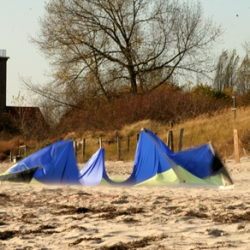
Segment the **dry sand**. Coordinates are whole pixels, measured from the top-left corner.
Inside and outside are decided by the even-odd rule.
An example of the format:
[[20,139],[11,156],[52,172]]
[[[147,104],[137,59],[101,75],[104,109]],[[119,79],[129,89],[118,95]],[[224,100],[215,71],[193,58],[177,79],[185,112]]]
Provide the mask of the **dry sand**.
[[[225,164],[235,184],[233,189],[222,190],[217,189],[181,187],[177,188],[169,187],[138,188],[118,187],[88,187],[66,186],[37,186],[17,184],[0,186],[0,249],[37,249],[41,250],[78,249],[176,249],[190,250],[207,249],[250,249],[250,184],[249,180],[250,164],[250,159],[244,158],[238,165],[232,161]],[[109,175],[129,176],[133,163],[107,162],[106,164]],[[7,169],[8,164],[1,164],[1,170]]]

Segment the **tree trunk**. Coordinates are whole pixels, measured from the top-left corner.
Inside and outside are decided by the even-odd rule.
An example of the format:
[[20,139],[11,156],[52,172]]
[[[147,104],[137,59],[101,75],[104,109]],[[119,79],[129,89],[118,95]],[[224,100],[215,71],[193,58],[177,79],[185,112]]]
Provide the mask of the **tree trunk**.
[[136,74],[133,67],[129,67],[128,69],[130,77],[131,92],[133,93],[137,93],[137,85],[136,78]]

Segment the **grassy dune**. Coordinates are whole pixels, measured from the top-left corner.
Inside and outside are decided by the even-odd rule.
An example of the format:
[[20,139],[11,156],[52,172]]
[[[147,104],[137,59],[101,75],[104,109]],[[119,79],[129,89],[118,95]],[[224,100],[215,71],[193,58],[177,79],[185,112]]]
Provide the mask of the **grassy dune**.
[[[174,124],[173,128],[174,146],[174,151],[178,151],[180,135],[180,128],[184,129],[182,144],[182,149],[186,149],[194,146],[201,145],[208,142],[212,142],[212,143],[222,159],[234,158],[234,130],[236,129],[238,133],[239,143],[239,149],[240,157],[248,155],[250,151],[250,131],[249,127],[250,115],[250,108],[241,109],[236,110],[236,119],[234,119],[234,115],[231,109],[228,109],[213,115],[203,115],[195,119],[186,121],[179,124]],[[137,143],[138,136],[142,128],[146,128],[156,133],[159,138],[166,142],[168,132],[171,128],[169,123],[161,123],[149,120],[144,120],[133,124],[124,126],[120,131],[97,131],[93,132],[87,131],[83,134],[80,135],[73,132],[69,134],[62,136],[62,138],[71,138],[79,142],[77,149],[76,147],[78,161],[83,162],[87,161],[96,151],[100,146],[100,138],[102,138],[102,142],[101,146],[105,148],[105,156],[106,160],[112,160],[133,161]],[[25,142],[19,138],[13,138],[12,140],[6,141],[0,141],[0,152],[1,160],[5,160],[11,150],[13,155],[18,154],[18,145],[25,144],[30,146],[29,154],[55,141],[55,139],[47,140],[46,142],[38,143],[34,141]],[[83,155],[82,147],[80,143],[85,139],[85,154]],[[120,151],[118,151],[117,137],[120,137]]]

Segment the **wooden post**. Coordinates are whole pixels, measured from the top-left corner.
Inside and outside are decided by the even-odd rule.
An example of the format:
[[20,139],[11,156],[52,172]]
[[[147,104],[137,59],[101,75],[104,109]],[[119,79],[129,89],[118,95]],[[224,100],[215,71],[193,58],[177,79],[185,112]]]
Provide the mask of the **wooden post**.
[[120,140],[118,136],[117,139],[117,159],[120,160]]
[[170,131],[171,135],[171,147],[170,147],[173,152],[174,152],[174,142],[173,131],[172,130]]
[[238,134],[237,129],[234,129],[234,145],[235,159],[235,163],[240,163],[239,151],[238,142]]
[[173,151],[174,151],[174,145],[173,136],[173,132],[174,131],[170,130],[168,132],[167,142],[167,146]]
[[27,148],[27,146],[25,145],[21,146],[19,146],[19,156],[26,156]]
[[233,106],[232,110],[234,114],[234,121],[236,121],[236,96],[235,95],[231,98],[233,98]]
[[174,145],[173,132],[172,127],[173,129],[173,123],[171,120],[169,123],[170,126],[170,130],[168,131],[167,138],[167,145],[173,152],[174,150]]
[[86,141],[84,138],[82,141],[82,158],[86,157],[85,156],[86,145]]
[[167,133],[167,139],[166,144],[169,148],[170,146],[170,134],[168,130]]
[[99,140],[99,147],[102,148],[102,137],[100,137]]
[[171,130],[169,130],[167,134],[167,143],[166,143],[169,148],[173,151],[174,151],[174,146],[173,135],[173,131]]
[[75,155],[77,159],[77,141],[74,141],[74,145]]
[[184,128],[181,128],[180,131],[179,144],[179,151],[183,150],[182,149],[182,142],[184,130]]

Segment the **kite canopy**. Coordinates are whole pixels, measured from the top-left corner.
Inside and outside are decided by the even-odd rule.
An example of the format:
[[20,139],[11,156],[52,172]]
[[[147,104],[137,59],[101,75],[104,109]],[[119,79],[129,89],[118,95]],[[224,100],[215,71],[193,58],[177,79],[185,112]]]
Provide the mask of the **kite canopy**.
[[79,181],[81,185],[86,186],[95,186],[99,185],[102,179],[105,172],[104,157],[104,149],[102,148],[100,148],[88,161],[80,171],[79,174]]
[[158,144],[162,152],[168,156],[168,158],[174,162],[173,169],[178,177],[179,181],[185,183],[205,183],[213,185],[226,186],[230,186],[234,184],[226,169],[219,157],[213,148],[211,143],[206,144],[198,147],[195,147],[175,153],[170,150],[155,134],[145,128],[142,132],[148,134],[156,144]]
[[144,186],[154,186],[176,184],[184,183],[187,184],[219,187],[233,185],[233,182],[219,158],[215,153],[210,143],[204,145],[200,147],[193,148],[176,153],[174,153],[153,133],[147,129],[143,129],[140,134],[136,150],[134,161],[134,167],[131,176],[126,180],[117,182],[109,178],[105,170],[104,157],[104,149],[98,150],[80,172],[80,181],[81,185],[94,186],[104,183],[111,185]]
[[210,143],[204,145],[200,147],[193,148],[176,153],[172,152],[156,135],[147,129],[143,129],[140,134],[136,150],[134,161],[134,167],[131,175],[127,180],[117,181],[110,178],[107,174],[105,167],[105,153],[103,148],[100,148],[88,161],[79,172],[78,168],[72,140],[61,140],[45,148],[40,150],[19,162],[3,174],[12,174],[12,179],[14,173],[19,174],[25,171],[33,169],[38,166],[43,167],[33,171],[33,176],[32,181],[48,184],[72,184],[86,186],[95,186],[104,184],[108,185],[143,186],[178,185],[181,183],[206,186],[211,185],[216,187],[227,186],[232,186],[233,182],[221,161],[214,151]]
[[20,172],[26,170],[31,169],[38,166],[42,166],[42,168],[39,168],[35,173],[33,177],[34,180],[45,184],[79,184],[78,176],[79,174],[77,163],[75,156],[73,144],[73,140],[61,140],[53,144],[34,153],[20,161],[6,172],[5,174],[10,173]]
[[6,173],[5,175],[1,175],[0,177],[0,181],[16,182],[19,183],[30,183],[35,173],[40,167],[35,167],[30,169],[18,171],[13,173]]

